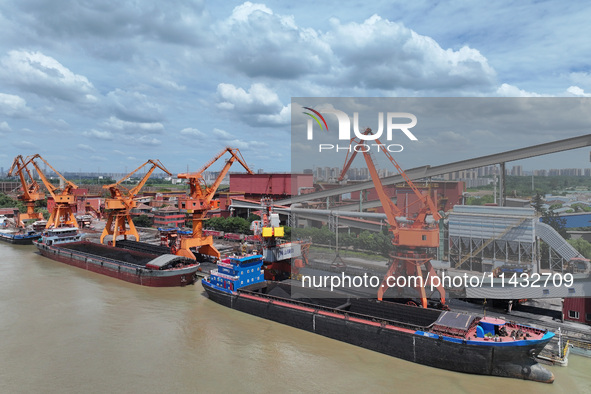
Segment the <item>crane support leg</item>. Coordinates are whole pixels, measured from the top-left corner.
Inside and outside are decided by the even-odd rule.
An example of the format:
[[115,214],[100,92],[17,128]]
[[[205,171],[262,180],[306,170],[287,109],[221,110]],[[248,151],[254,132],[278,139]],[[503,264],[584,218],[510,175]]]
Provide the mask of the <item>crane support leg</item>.
[[377,299],[381,301],[382,301],[384,293],[385,293],[388,288],[387,285],[388,287],[387,281],[389,277],[391,277],[394,272],[394,271],[398,265],[398,261],[394,259],[393,259],[387,272],[383,279],[380,287],[378,290],[378,295]]
[[139,241],[140,239],[138,232],[130,216],[125,214],[110,213],[108,217],[107,222],[103,231],[100,238],[100,243],[104,243],[104,239],[109,235],[112,236],[112,245],[115,246],[116,244],[116,240],[119,235],[123,235],[126,240],[128,235],[134,236],[136,241]]
[[440,300],[442,307],[446,305],[446,293],[444,288],[440,280],[435,283],[434,284],[434,279],[437,275],[429,259],[425,264],[425,266],[429,274],[430,281],[429,285],[431,289],[436,287],[440,295]]
[[[426,295],[425,286],[427,284],[423,284],[422,281],[417,281],[415,288],[419,293],[421,298],[421,304],[423,308],[427,308],[428,304]],[[416,263],[407,262],[407,272],[412,270],[414,268],[417,278],[423,278],[423,274],[422,272],[421,265]]]
[[212,256],[216,259],[219,259],[221,255],[219,251],[213,246],[213,236],[204,236],[206,237],[194,238],[182,238],[180,247],[176,254],[182,256],[190,258],[196,260],[195,255],[191,252],[190,248],[196,248],[198,253],[204,255]]
[[59,227],[63,225],[70,226],[77,226],[77,222],[72,210],[69,205],[67,206],[56,206],[56,207],[51,214],[46,226],[46,228],[55,228]]

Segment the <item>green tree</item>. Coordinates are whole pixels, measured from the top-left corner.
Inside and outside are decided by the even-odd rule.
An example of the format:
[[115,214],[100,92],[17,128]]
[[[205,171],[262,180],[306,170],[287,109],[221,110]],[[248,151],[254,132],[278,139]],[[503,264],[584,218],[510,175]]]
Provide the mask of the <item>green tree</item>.
[[586,258],[591,259],[591,243],[581,238],[577,239],[570,239],[566,242],[568,242],[580,253]]
[[536,194],[532,200],[532,204],[537,213],[542,214],[543,212],[543,208],[542,206],[544,203],[543,199],[540,193],[536,193]]
[[562,218],[556,213],[551,210],[545,210],[542,215],[542,221],[547,224],[551,226],[565,239],[571,238],[567,231],[566,226],[566,219]]
[[236,217],[222,218],[224,217],[214,217],[207,220],[204,225],[206,228],[218,231],[222,231],[226,232],[247,234],[250,233],[250,222],[244,218]]
[[0,208],[5,208],[16,207],[17,205],[17,201],[9,197],[8,195],[4,194],[0,194]]
[[239,217],[230,217],[226,219],[227,221],[228,232],[239,233],[246,234],[250,232],[250,221],[249,223],[246,219]]
[[144,214],[135,217],[132,219],[135,226],[140,227],[150,227],[152,224],[152,219],[148,216]]

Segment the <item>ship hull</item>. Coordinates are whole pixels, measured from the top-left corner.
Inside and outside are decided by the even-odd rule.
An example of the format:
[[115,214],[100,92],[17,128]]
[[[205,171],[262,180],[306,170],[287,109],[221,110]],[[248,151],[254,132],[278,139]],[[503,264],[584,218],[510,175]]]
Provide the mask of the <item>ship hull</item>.
[[198,266],[195,265],[183,268],[166,270],[153,270],[140,266],[136,266],[100,256],[63,248],[62,245],[53,246],[49,246],[39,242],[35,242],[35,244],[42,255],[56,261],[97,273],[139,285],[157,287],[165,287],[184,286],[194,283]]
[[339,310],[316,309],[307,305],[290,300],[280,301],[250,294],[232,293],[211,285],[207,281],[202,281],[209,298],[213,301],[230,308],[358,346],[405,360],[433,367],[459,372],[524,379],[550,383],[555,379],[552,374],[534,360],[533,355],[538,354],[550,339],[526,346],[501,346],[477,345],[446,340],[439,336],[401,327],[396,327],[370,319],[352,317]]
[[41,235],[32,235],[34,236],[26,235],[19,235],[3,233],[0,233],[0,241],[8,242],[8,243],[20,245],[32,245],[34,241],[38,239]]

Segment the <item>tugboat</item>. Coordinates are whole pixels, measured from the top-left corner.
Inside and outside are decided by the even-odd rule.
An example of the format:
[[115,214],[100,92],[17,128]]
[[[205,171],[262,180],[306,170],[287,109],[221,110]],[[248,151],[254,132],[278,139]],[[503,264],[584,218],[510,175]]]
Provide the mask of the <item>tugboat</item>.
[[199,264],[192,260],[171,254],[158,255],[106,245],[86,241],[77,227],[59,227],[44,230],[40,239],[34,242],[41,254],[46,257],[67,264],[140,285],[160,287],[183,286],[194,283]]
[[553,382],[554,375],[534,359],[553,337],[554,333],[498,319],[426,308],[421,308],[385,301],[343,295],[339,298],[331,292],[297,286],[295,281],[279,282],[264,280],[262,255],[231,256],[218,262],[218,270],[212,270],[208,279],[202,279],[202,284],[210,300],[230,308],[406,360],[425,365],[458,372],[516,378],[549,383]]

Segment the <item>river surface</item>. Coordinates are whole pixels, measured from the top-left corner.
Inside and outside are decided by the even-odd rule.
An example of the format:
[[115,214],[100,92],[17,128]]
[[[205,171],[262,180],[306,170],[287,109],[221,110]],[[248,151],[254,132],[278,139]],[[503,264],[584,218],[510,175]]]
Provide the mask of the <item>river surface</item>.
[[228,309],[208,300],[200,284],[183,288],[152,288],[139,286],[66,265],[37,255],[35,246],[17,246],[0,242],[0,393],[202,393],[234,392],[279,393],[288,392],[357,393],[428,392],[447,393],[591,393],[591,359],[570,355],[568,367],[550,367],[557,380],[552,385],[512,379],[462,374],[421,366]]

